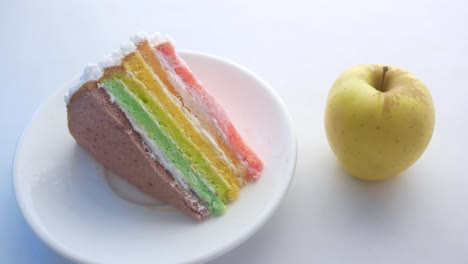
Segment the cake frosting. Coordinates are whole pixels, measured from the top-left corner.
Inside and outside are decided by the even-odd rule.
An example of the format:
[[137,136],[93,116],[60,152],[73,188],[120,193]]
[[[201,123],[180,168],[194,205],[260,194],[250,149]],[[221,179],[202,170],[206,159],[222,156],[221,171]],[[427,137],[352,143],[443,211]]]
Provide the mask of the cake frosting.
[[64,99],[67,104],[71,97],[83,84],[89,81],[96,80],[102,77],[103,71],[106,67],[107,68],[120,65],[122,58],[135,51],[137,44],[147,41],[154,46],[167,41],[171,40],[159,33],[150,34],[150,35],[145,32],[139,32],[130,38],[130,41],[125,41],[120,45],[120,49],[115,51],[109,55],[107,55],[96,64],[88,64],[84,69],[79,78],[79,79],[65,95]]

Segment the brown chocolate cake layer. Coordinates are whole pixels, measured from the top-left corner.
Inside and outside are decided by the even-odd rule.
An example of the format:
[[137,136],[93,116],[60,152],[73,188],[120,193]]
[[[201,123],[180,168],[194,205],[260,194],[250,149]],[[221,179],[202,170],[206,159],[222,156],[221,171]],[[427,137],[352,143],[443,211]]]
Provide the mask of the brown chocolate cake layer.
[[142,138],[132,127],[131,123],[117,105],[111,101],[109,96],[105,90],[100,88],[94,80],[86,83],[73,95],[67,107],[70,132],[77,142],[101,164],[133,185],[137,186],[143,192],[157,199],[172,205],[196,219],[202,219],[209,215],[209,211],[193,193],[184,189],[156,159],[152,158],[149,150],[145,145]]

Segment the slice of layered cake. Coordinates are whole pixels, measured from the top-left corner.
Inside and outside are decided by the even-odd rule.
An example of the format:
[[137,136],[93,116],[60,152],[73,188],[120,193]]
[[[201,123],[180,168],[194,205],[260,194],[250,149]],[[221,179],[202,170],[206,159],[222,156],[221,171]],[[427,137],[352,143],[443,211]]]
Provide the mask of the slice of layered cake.
[[141,33],[134,36],[131,42],[122,44],[121,49],[97,64],[86,67],[77,86],[71,89],[66,96],[69,130],[77,142],[105,167],[149,195],[174,206],[197,219],[202,219],[209,215],[221,215],[225,211],[226,205],[237,199],[240,190],[245,183],[252,182],[258,178],[263,166],[261,160],[245,143],[223,109],[195,76],[176,52],[172,42],[167,38],[159,34],[148,35]]

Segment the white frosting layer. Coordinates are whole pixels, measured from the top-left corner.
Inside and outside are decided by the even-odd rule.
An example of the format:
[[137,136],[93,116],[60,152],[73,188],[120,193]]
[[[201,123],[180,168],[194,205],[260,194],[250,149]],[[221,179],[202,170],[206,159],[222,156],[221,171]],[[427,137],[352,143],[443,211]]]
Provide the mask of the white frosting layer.
[[122,57],[122,58],[133,52],[136,48],[135,44],[133,42],[127,41],[123,43],[122,43],[120,47],[120,53]]
[[150,34],[150,35],[145,32],[139,32],[130,38],[130,39],[133,43],[138,44],[145,41],[149,41],[149,42],[152,46],[156,46],[157,45],[165,42],[172,41],[170,38],[165,36],[160,33],[156,33]]
[[85,67],[77,83],[71,87],[69,91],[65,95],[65,101],[68,105],[68,103],[73,95],[85,82],[93,80],[95,81],[102,77],[104,69],[114,66],[121,65],[121,61],[124,57],[133,52],[136,48],[134,42],[127,41],[122,43],[119,50],[115,51],[110,55],[105,56],[103,59],[96,64],[90,64]]
[[110,55],[105,56],[103,59],[96,64],[91,64],[86,67],[80,77],[79,81],[74,85],[70,89],[65,95],[65,101],[68,105],[68,103],[75,92],[86,82],[92,80],[98,80],[102,76],[104,69],[109,67],[121,65],[121,60],[126,56],[131,53],[136,49],[136,44],[146,41],[149,41],[152,46],[154,46],[168,41],[172,41],[171,39],[159,33],[148,34],[145,32],[139,32],[130,38],[130,41],[122,43],[119,50],[114,52]]
[[129,39],[136,44],[140,43],[148,39],[148,34],[145,32],[139,32],[137,33],[133,36]]
[[69,90],[65,95],[65,101],[67,104],[70,100],[73,94],[86,82],[92,80],[98,80],[102,75],[102,69],[96,64],[88,64],[84,69],[78,80]]
[[119,50],[118,51],[114,51],[111,55],[105,56],[98,64],[101,69],[102,72],[107,68],[121,65],[121,62],[124,57],[133,52],[136,48],[136,47],[133,42],[127,42],[129,41],[122,43]]
[[150,35],[149,34],[148,40],[152,46],[155,46],[165,42],[171,41],[171,39],[162,35],[163,34],[158,33],[154,33]]

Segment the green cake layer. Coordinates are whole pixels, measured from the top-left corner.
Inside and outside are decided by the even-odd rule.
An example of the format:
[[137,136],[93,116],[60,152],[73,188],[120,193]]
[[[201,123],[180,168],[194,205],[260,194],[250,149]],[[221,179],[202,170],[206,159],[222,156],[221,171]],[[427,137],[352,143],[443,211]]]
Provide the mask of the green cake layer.
[[[187,160],[182,150],[176,144],[174,138],[169,137],[168,133],[171,129],[163,129],[171,126],[169,119],[164,121],[170,123],[164,123],[164,126],[153,117],[156,113],[164,113],[158,111],[156,103],[143,93],[140,93],[140,99],[132,93],[136,92],[140,89],[138,83],[129,76],[122,70],[114,70],[100,80],[101,85],[109,92],[119,105],[128,115],[132,116],[134,120],[141,130],[145,131],[147,135],[158,147],[166,159],[172,163],[174,167],[182,173],[186,182],[197,195],[207,206],[212,214],[219,215],[225,211],[225,206],[223,202],[209,186],[201,172],[210,173],[206,167],[200,166],[197,168]],[[145,109],[143,102],[150,105],[150,108],[154,108],[151,113]],[[227,199],[226,191],[224,191],[224,200]],[[179,132],[172,132],[176,137]]]

